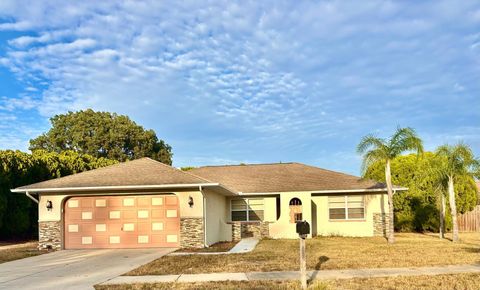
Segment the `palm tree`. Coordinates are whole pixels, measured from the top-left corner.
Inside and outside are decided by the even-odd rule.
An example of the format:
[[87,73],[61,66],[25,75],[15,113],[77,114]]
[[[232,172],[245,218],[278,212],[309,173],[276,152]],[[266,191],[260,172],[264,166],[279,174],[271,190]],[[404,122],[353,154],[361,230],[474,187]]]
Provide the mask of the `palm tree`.
[[446,205],[445,196],[443,192],[440,192],[440,216],[439,235],[440,239],[444,239],[445,237],[445,227]]
[[440,221],[439,228],[439,238],[441,239],[445,238],[445,228],[446,206],[445,194],[447,187],[447,183],[446,183],[441,169],[442,167],[442,159],[435,155],[433,159],[429,160],[428,168],[427,169],[420,178],[425,179],[431,180],[434,186],[433,191],[438,195],[439,201],[439,217]]
[[438,171],[443,181],[447,183],[447,188],[452,219],[453,242],[458,242],[458,228],[456,204],[454,186],[455,179],[461,176],[468,175],[478,177],[480,176],[480,161],[476,159],[470,147],[462,143],[453,146],[451,145],[445,145],[438,147],[435,154],[440,160]]
[[385,178],[387,187],[389,211],[388,226],[388,243],[395,243],[394,232],[394,217],[393,194],[393,187],[391,179],[391,170],[390,165],[392,160],[406,151],[416,150],[418,154],[423,152],[422,140],[417,135],[414,129],[408,127],[406,128],[402,128],[398,127],[392,137],[388,140],[371,135],[364,136],[357,147],[357,152],[363,155],[362,171],[365,173],[366,169],[374,163],[377,162],[385,162]]

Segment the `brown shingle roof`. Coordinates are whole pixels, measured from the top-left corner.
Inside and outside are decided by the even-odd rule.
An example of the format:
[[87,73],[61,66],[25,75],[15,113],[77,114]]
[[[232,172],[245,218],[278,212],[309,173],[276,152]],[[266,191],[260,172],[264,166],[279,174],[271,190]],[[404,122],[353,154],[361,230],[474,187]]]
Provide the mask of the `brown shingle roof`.
[[263,164],[241,165],[219,166],[207,166],[193,169],[188,172],[200,177],[216,182],[243,193],[259,193],[299,191],[340,190],[379,189],[386,187],[383,184],[342,173],[336,172],[298,163],[279,163],[275,164]]
[[19,190],[57,188],[98,187],[105,186],[127,186],[150,185],[194,184],[200,184],[211,183],[203,178],[188,174],[182,171],[148,158],[143,158],[126,162],[67,176],[24,186],[15,189]]

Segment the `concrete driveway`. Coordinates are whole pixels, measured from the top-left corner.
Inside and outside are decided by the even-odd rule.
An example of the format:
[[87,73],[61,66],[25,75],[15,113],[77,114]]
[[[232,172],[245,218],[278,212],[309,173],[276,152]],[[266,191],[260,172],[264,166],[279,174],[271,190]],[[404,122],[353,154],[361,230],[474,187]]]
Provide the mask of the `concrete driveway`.
[[64,289],[93,289],[93,285],[103,282],[118,276],[171,252],[175,250],[174,248],[157,248],[153,249],[116,249],[94,250],[67,250],[59,251],[37,256],[0,264],[0,289],[53,289],[57,290]]

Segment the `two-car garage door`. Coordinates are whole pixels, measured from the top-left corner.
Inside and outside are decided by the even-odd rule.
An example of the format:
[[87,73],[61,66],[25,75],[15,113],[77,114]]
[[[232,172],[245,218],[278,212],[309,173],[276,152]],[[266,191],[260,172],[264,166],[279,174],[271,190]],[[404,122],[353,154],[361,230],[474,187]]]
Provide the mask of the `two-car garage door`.
[[180,227],[178,205],[178,198],[174,195],[132,195],[130,196],[104,196],[72,197],[65,203],[64,220],[64,241],[65,249],[98,248],[138,248],[161,247],[179,247],[179,231]]

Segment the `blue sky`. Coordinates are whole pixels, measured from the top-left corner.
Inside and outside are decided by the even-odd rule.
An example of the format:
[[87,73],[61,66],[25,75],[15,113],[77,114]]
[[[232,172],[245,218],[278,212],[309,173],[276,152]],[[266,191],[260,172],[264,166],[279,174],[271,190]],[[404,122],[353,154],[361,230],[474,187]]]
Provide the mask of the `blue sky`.
[[361,159],[354,150],[361,137],[371,132],[386,138],[398,125],[414,127],[424,140],[426,148],[430,150],[444,143],[466,142],[479,156],[480,151],[480,6],[477,1],[234,1],[152,1],[148,2],[130,1],[119,2],[97,1],[4,1],[0,1],[0,149],[28,149],[28,140],[49,129],[48,117],[68,111],[90,108],[126,114],[144,127],[154,129],[159,137],[173,146],[175,166],[296,161],[359,175]]

